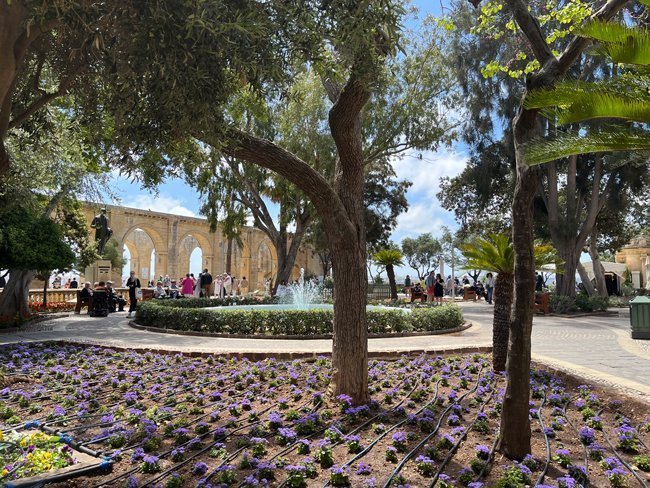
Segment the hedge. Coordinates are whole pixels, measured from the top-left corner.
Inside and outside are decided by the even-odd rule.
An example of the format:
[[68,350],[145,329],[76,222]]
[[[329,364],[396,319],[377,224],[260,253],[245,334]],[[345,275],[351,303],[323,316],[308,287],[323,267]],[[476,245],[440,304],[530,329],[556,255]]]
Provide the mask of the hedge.
[[[333,324],[333,310],[228,310],[228,306],[220,310],[206,310],[202,307],[172,306],[177,300],[157,301],[152,300],[138,305],[135,321],[138,325],[183,331],[191,331],[207,333],[254,335],[319,335],[332,334]],[[395,333],[417,331],[434,331],[457,328],[464,324],[463,313],[455,303],[438,307],[415,309],[410,312],[399,310],[368,310],[367,315],[369,333]]]
[[580,311],[585,312],[602,311],[606,311],[609,305],[609,297],[591,296],[591,297],[581,293],[574,297],[562,296],[551,294],[549,298],[549,307],[552,313],[565,314]]

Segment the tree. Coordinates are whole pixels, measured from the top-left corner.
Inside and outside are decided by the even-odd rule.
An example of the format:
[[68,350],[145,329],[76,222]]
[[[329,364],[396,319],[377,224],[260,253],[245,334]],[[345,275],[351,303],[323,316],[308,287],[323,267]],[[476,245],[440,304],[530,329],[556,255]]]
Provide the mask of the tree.
[[385,267],[389,282],[391,293],[391,299],[397,300],[397,290],[394,267],[403,265],[402,259],[403,257],[402,253],[397,249],[389,249],[381,249],[373,255],[373,261],[379,266]]
[[[76,196],[83,195],[92,197],[102,193],[98,189],[103,186],[102,171],[98,163],[97,151],[89,144],[85,132],[77,120],[70,119],[68,105],[58,106],[53,104],[47,112],[42,112],[43,121],[50,129],[36,136],[22,129],[13,129],[4,143],[12,165],[12,171],[0,180],[0,214],[28,214],[50,219],[61,225],[66,242],[79,257],[80,262],[89,263],[97,258],[95,243],[89,240],[85,221],[75,200]],[[49,274],[54,268],[41,267],[37,269],[20,268],[10,269],[8,285],[0,295],[0,315],[4,317],[25,317],[28,312],[28,299],[29,285],[36,274]]]
[[423,280],[431,271],[435,271],[438,267],[443,253],[442,245],[439,240],[435,238],[429,233],[425,233],[415,238],[405,238],[402,242],[402,252],[408,264],[418,274],[418,279]]
[[50,130],[43,109],[72,93],[77,94],[75,112],[79,115],[88,115],[83,108],[96,106],[98,96],[97,69],[98,54],[107,47],[106,40],[113,38],[117,27],[121,26],[120,15],[123,11],[119,2],[112,3],[84,2],[79,1],[58,3],[2,0],[0,4],[0,63],[2,67],[0,74],[0,176],[5,177],[15,166],[7,144],[15,129],[22,129],[37,138]]
[[[2,294],[4,303],[11,302],[12,306],[3,307],[0,317],[0,323],[14,322],[17,314],[19,319],[27,318],[30,314],[27,301],[24,297],[23,291],[37,272],[17,273],[21,271],[37,270],[49,277],[49,271],[57,269],[63,270],[72,266],[76,256],[65,242],[63,232],[60,225],[51,220],[47,215],[41,215],[24,208],[16,208],[11,212],[0,212],[0,268],[11,270],[10,279]],[[11,279],[14,273],[20,274],[20,279]]]
[[[472,243],[461,244],[461,249],[466,261],[466,266],[485,270],[497,274],[494,293],[493,338],[493,371],[501,372],[505,370],[507,357],[510,323],[510,318],[512,310],[515,263],[514,258],[514,251],[510,237],[506,234],[491,234],[486,238],[481,237],[474,239]],[[558,264],[558,258],[552,246],[539,244],[534,247],[535,265],[538,269],[547,264]],[[558,270],[562,269],[558,265]]]
[[[528,166],[523,151],[523,145],[533,139],[538,133],[538,110],[521,107],[513,121],[513,129],[517,177],[512,208],[513,230],[513,246],[515,253],[515,287],[514,310],[510,324],[510,335],[506,373],[508,380],[503,405],[499,449],[511,459],[521,459],[530,452],[530,425],[528,407],[530,392],[530,379],[531,339],[534,292],[534,274],[533,203],[539,180],[538,169]],[[540,69],[528,75],[524,99],[530,91],[551,86],[564,76],[581,54],[588,43],[578,36],[568,41],[562,53],[558,57],[554,54],[541,30],[539,21],[524,0],[506,0],[505,4],[525,39]],[[592,15],[593,19],[609,19],[624,6],[627,0],[610,0]]]
[[[277,173],[302,190],[315,207],[323,223],[331,251],[336,286],[334,290],[333,394],[348,394],[356,404],[368,401],[365,242],[363,191],[365,176],[361,115],[384,71],[384,61],[393,50],[398,37],[396,29],[402,8],[391,1],[356,4],[340,1],[330,2],[324,7],[283,2],[247,3],[222,8],[213,1],[203,10],[200,3],[180,1],[172,8],[155,12],[147,26],[147,35],[138,35],[144,28],[133,19],[123,26],[137,34],[128,39],[127,53],[113,59],[119,65],[110,78],[111,83],[119,83],[119,93],[107,108],[116,122],[114,142],[124,156],[120,167],[138,169],[144,167],[151,174],[176,165],[171,159],[159,156],[149,168],[141,156],[143,152],[152,158],[177,145],[177,141],[189,135],[218,149],[228,156],[264,167]],[[260,87],[262,81],[269,96],[282,91],[306,63],[311,63],[322,75],[331,104],[328,114],[328,128],[336,146],[337,158],[332,182],[302,159],[278,144],[238,126],[225,116],[227,104],[243,86]],[[140,20],[153,7],[135,2],[129,8],[134,19]],[[231,17],[238,29],[225,28],[224,16]],[[193,67],[179,72],[178,65]]]

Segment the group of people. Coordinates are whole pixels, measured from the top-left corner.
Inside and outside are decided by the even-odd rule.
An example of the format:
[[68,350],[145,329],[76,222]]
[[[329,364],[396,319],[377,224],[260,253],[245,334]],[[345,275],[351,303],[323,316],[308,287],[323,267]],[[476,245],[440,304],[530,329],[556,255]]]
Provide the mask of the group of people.
[[245,276],[239,279],[226,272],[213,278],[207,268],[199,274],[198,278],[192,273],[188,273],[183,277],[178,280],[173,280],[167,275],[158,279],[156,283],[150,282],[150,287],[154,289],[154,298],[161,299],[168,298],[189,297],[209,297],[213,296],[217,297],[236,296],[246,295],[248,293],[249,283]]
[[470,279],[467,275],[463,277],[462,282],[457,278],[452,278],[450,274],[445,281],[440,273],[435,274],[432,270],[426,277],[424,281],[424,289],[419,281],[413,283],[409,275],[406,276],[404,283],[405,293],[413,299],[426,296],[428,302],[434,302],[437,304],[442,304],[444,296],[462,296],[465,289],[469,289],[475,292],[478,298],[484,297],[488,304],[492,304],[495,281],[492,273],[487,273],[484,285],[480,280],[476,281]]
[[97,292],[102,292],[106,294],[106,303],[108,314],[117,311],[123,311],[127,302],[122,296],[122,295],[115,292],[113,281],[100,281],[93,284],[86,282],[79,293],[79,299],[77,302],[75,309],[75,314],[80,314],[82,308],[85,304],[88,308],[88,313],[91,314],[94,306],[94,301],[93,297],[98,297]]

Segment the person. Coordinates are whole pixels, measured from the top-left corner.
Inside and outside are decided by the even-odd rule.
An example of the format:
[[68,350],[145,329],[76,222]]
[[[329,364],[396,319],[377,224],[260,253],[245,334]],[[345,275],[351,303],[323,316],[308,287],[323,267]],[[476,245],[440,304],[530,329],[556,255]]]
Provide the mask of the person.
[[91,287],[91,283],[86,282],[83,287],[79,292],[80,299],[77,302],[75,309],[75,314],[80,314],[81,309],[83,305],[88,305],[88,313],[90,313],[91,305],[92,294],[93,292]]
[[442,305],[443,301],[444,291],[444,282],[442,278],[440,273],[438,273],[435,280],[434,287],[434,297],[436,303]]
[[163,285],[165,288],[169,288],[171,285],[172,280],[170,279],[169,275],[165,275],[165,276],[163,279]]
[[113,282],[111,281],[107,281],[106,284],[107,300],[109,311],[109,313],[115,312],[116,306],[116,298],[113,287]]
[[130,304],[128,313],[127,317],[131,317],[133,312],[135,312],[137,304],[137,290],[141,288],[141,284],[139,278],[136,277],[135,271],[131,271],[126,283],[126,287],[128,288],[129,292],[129,298]]
[[182,281],[181,284],[181,292],[183,296],[188,297],[192,296],[193,294],[194,286],[194,282],[189,273],[188,273]]
[[223,293],[223,280],[222,275],[217,275],[216,279],[215,280],[215,296],[219,298],[221,298]]
[[543,290],[543,284],[544,286],[543,278],[542,274],[536,272],[536,283],[535,288],[537,292],[542,292]]
[[243,296],[245,296],[248,292],[249,284],[245,276],[243,276],[241,281],[240,284],[240,291]]
[[287,287],[286,283],[283,279],[277,287],[276,292],[276,296],[281,298],[284,297],[287,293]]
[[446,292],[446,293],[448,296],[452,296],[454,289],[453,281],[452,280],[451,275],[448,275],[448,277],[445,284]]
[[487,300],[487,293],[481,281],[478,281],[476,285],[475,286],[475,290],[478,301],[482,297],[483,297]]
[[486,276],[486,281],[485,285],[487,296],[486,294],[486,299],[488,304],[492,304],[493,291],[494,289],[495,281],[491,272],[488,272]]
[[203,296],[206,297],[210,297],[210,291],[213,280],[213,279],[207,268],[202,271],[204,272],[203,273],[201,279],[201,287],[203,291]]
[[405,293],[407,297],[410,295],[412,286],[412,282],[410,276],[408,275],[407,274],[404,281],[404,285]]
[[167,294],[163,286],[163,285],[162,281],[158,281],[156,287],[154,291],[154,298],[158,299],[162,299],[167,297]]
[[106,291],[106,284],[104,281],[100,281],[96,283],[95,284],[94,291]]
[[232,292],[233,296],[239,296],[240,291],[239,286],[239,280],[234,276],[232,276]]
[[230,275],[226,272],[225,274],[224,272],[223,286],[225,290],[225,294],[226,296],[230,296],[231,295],[232,287],[232,279]]
[[200,298],[202,293],[201,283],[202,277],[202,273],[199,273],[199,275],[198,279],[194,279],[194,287],[193,294],[195,298]]
[[71,280],[69,277],[68,279],[64,285],[64,289],[69,289],[70,287]]
[[271,278],[267,278],[265,281],[265,295],[267,296],[271,296]]
[[69,288],[72,289],[78,289],[78,282],[76,278],[77,277],[73,277],[71,281],[70,280],[70,284]]
[[52,287],[55,289],[60,289],[61,287],[61,276],[58,275],[54,278]]
[[466,285],[470,285],[470,282],[468,277],[466,276],[464,276],[462,282],[464,286]]
[[179,289],[175,280],[171,280],[171,283],[169,287],[169,297],[174,299],[178,297],[179,293]]
[[433,300],[435,280],[435,276],[433,271],[431,271],[427,276],[425,280],[425,287],[427,298],[427,302],[432,302]]

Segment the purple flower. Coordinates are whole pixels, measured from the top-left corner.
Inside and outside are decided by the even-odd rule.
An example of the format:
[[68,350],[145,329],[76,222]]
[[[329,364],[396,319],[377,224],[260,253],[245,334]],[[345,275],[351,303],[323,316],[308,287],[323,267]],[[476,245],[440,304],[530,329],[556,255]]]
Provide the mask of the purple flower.
[[360,475],[368,475],[371,473],[371,469],[369,465],[368,464],[364,462],[360,462],[357,468],[357,474]]
[[197,462],[192,469],[192,473],[200,476],[204,474],[208,471],[208,466],[206,463],[202,462]]
[[489,458],[490,452],[490,448],[484,445],[479,445],[475,447],[475,451],[479,459],[486,460]]

